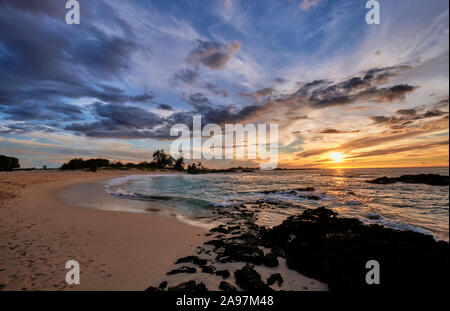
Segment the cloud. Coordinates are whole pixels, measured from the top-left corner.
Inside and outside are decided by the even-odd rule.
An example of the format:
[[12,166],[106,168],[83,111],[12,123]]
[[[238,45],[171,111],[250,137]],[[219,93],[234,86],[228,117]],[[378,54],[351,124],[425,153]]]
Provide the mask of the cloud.
[[159,104],[158,107],[158,109],[170,111],[174,111],[173,107],[167,104]]
[[33,103],[29,102],[25,102],[20,105],[13,105],[4,107],[0,106],[0,111],[7,115],[6,119],[9,120],[21,121],[28,120],[39,120],[43,121],[56,120],[78,120],[82,118],[82,110],[77,106],[60,102],[41,102],[43,103],[35,102]]
[[5,126],[0,126],[0,133],[3,134],[24,134],[37,131],[42,132],[52,133],[56,131],[55,129],[49,126],[42,125],[29,123],[25,123],[19,122],[21,123],[15,123],[9,124]]
[[232,123],[251,122],[258,119],[258,118],[272,107],[273,103],[272,101],[266,101],[262,104],[254,104],[238,108],[233,105],[213,105],[209,99],[202,93],[196,93],[188,96],[185,100],[188,104],[194,108],[194,111],[189,112],[188,115],[200,115],[204,118],[202,122],[214,123],[222,125],[226,123]]
[[175,85],[180,82],[186,83],[186,84],[197,87],[205,89],[212,93],[214,95],[225,97],[229,97],[230,95],[229,91],[222,88],[217,85],[210,82],[205,82],[198,81],[200,74],[198,68],[190,69],[191,68],[186,68],[177,71],[174,76],[174,81]]
[[449,100],[448,95],[447,97],[441,100],[437,103],[434,106],[434,107],[439,109],[446,108],[448,109],[449,107]]
[[[271,106],[271,102],[269,101],[261,105],[249,105],[242,108],[238,108],[233,105],[215,105],[202,93],[195,93],[184,97],[182,99],[193,108],[189,111],[175,112],[166,117],[160,116],[143,108],[115,103],[111,104],[96,102],[88,107],[96,121],[88,122],[74,122],[66,126],[65,130],[71,131],[91,137],[106,138],[133,139],[151,138],[162,139],[174,139],[170,135],[170,130],[173,125],[180,123],[185,124],[192,129],[192,119],[194,115],[201,115],[203,124],[212,123],[222,125],[226,123],[231,123],[250,122],[256,119],[267,110]],[[168,105],[160,104],[159,108],[168,110],[172,107]]]
[[300,116],[290,116],[289,119],[292,120],[308,120],[312,118],[310,118],[306,115],[302,115]]
[[206,83],[205,85],[204,83],[204,88],[205,88],[211,92],[215,95],[221,96],[224,97],[229,97],[230,95],[229,91],[222,88],[214,84],[210,83]]
[[[103,2],[87,2],[82,7],[84,17],[95,11],[102,11],[112,14],[108,20],[109,26],[118,30],[115,34],[105,33],[102,28],[95,26],[91,23],[83,23],[74,27],[64,23],[65,6],[56,5],[54,1],[39,1],[39,5],[24,1],[0,1],[0,35],[1,39],[0,50],[0,110],[13,120],[42,120],[69,119],[76,120],[82,116],[82,111],[76,105],[71,105],[68,101],[83,98],[92,98],[103,101],[116,103],[133,102],[149,102],[154,98],[151,93],[127,94],[123,90],[112,85],[110,81],[117,81],[131,66],[131,56],[139,47],[126,23],[115,15],[113,10]],[[42,15],[47,16],[44,21]],[[45,37],[45,44],[41,39]]]
[[336,134],[353,133],[358,133],[359,131],[360,130],[346,131],[338,130],[334,128],[327,128],[319,132],[321,134]]
[[388,126],[392,129],[400,129],[408,127],[410,125],[415,121],[426,119],[428,118],[439,117],[444,115],[448,115],[448,112],[444,112],[437,109],[429,110],[421,114],[417,114],[417,111],[414,109],[402,109],[396,111],[396,114],[400,115],[400,117],[392,116],[374,116],[370,117],[374,124]]
[[278,77],[273,80],[278,84],[282,84],[288,82],[288,80]]
[[337,151],[349,153],[359,149],[370,148],[375,148],[376,146],[383,145],[390,143],[424,135],[431,133],[448,129],[448,120],[441,120],[437,122],[430,122],[422,126],[423,127],[411,128],[410,130],[398,133],[382,133],[375,135],[365,136],[350,140],[335,147],[320,148],[307,150],[297,153],[297,158],[305,158],[322,155],[330,152]]
[[18,0],[12,1],[4,0],[0,0],[0,5],[7,7],[16,9],[30,14],[37,15],[41,15],[55,17],[65,16],[65,6],[61,6],[61,5],[54,1],[48,0],[42,0],[38,2],[32,2],[25,0]]
[[264,97],[269,96],[273,94],[275,90],[272,88],[265,88],[258,90],[254,92],[246,94],[245,93],[241,93],[242,96],[246,96],[255,98],[256,99],[260,97]]
[[117,104],[107,104],[96,102],[90,106],[97,121],[91,122],[73,123],[65,127],[66,130],[73,131],[84,134],[91,137],[132,139],[133,138],[144,138],[159,137],[158,131],[156,131],[156,127],[164,124],[164,119],[154,113],[138,107],[129,106]]
[[198,46],[193,50],[189,54],[186,59],[186,62],[192,64],[198,68],[199,64],[214,70],[222,69],[230,59],[240,48],[240,44],[237,42],[233,42],[227,45],[211,41],[197,40]]
[[313,7],[319,5],[322,0],[302,0],[299,6],[302,11],[307,11]]
[[404,116],[415,116],[417,113],[415,109],[399,109],[401,110],[397,110],[396,113],[397,114]]
[[369,69],[360,76],[354,76],[340,82],[335,82],[328,80],[316,80],[302,84],[294,93],[277,96],[274,101],[281,105],[291,106],[293,108],[306,106],[315,109],[320,109],[337,106],[350,105],[355,103],[371,101],[377,103],[390,103],[394,101],[403,101],[408,94],[414,91],[418,87],[405,84],[400,84],[387,87],[380,87],[380,85],[388,83],[390,78],[395,76],[399,73],[411,67],[400,65],[399,66]]
[[350,159],[363,158],[375,156],[384,156],[398,153],[411,151],[416,150],[428,150],[432,148],[443,146],[448,146],[450,141],[446,140],[444,141],[435,142],[429,143],[420,143],[410,144],[394,147],[380,149],[364,152],[358,153],[354,155],[347,157],[346,159]]
[[199,75],[198,71],[197,70],[187,69],[182,69],[175,73],[174,78],[175,82],[180,81],[189,84],[193,84]]

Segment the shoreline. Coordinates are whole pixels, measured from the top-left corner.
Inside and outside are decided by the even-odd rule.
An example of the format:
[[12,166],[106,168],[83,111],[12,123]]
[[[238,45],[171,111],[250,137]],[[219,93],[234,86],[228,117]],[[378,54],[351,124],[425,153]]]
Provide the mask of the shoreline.
[[[110,211],[81,208],[69,205],[58,197],[58,192],[73,186],[144,173],[132,171],[70,172],[50,171],[1,173],[0,178],[2,188],[0,202],[0,249],[0,290],[145,290],[150,284],[159,282],[176,259],[192,251],[203,241],[206,230],[183,223],[177,219],[144,213],[122,212]],[[65,280],[65,263],[72,258],[80,262],[81,280],[80,285],[66,285]],[[160,172],[145,173],[143,174],[156,174]]]
[[[156,202],[133,200],[109,194],[105,187],[109,181],[135,175],[162,175],[160,171],[148,172],[130,170],[87,172],[78,171],[28,172],[0,173],[0,290],[148,290],[153,291],[198,289],[219,290],[261,290],[266,289],[295,291],[336,289],[342,286],[365,287],[361,283],[363,271],[353,267],[364,267],[363,263],[375,248],[382,261],[389,260],[389,267],[406,258],[419,258],[415,265],[423,268],[424,273],[432,263],[421,264],[421,254],[433,253],[436,269],[441,269],[440,256],[447,256],[443,248],[447,243],[419,233],[386,228],[379,225],[368,225],[355,218],[338,217],[337,213],[324,207],[306,210],[301,214],[290,216],[283,223],[270,228],[258,225],[257,215],[261,203],[232,205],[213,211],[213,220],[220,218],[221,224],[209,230],[185,223],[173,213]],[[66,285],[65,280],[66,270],[65,265],[68,260],[76,260],[80,263],[81,285]],[[439,273],[433,271],[432,276],[421,276],[423,280],[440,283]],[[344,252],[349,247],[356,253],[350,257]],[[419,252],[409,249],[413,243],[418,244]],[[348,270],[343,276],[339,272],[342,265]],[[303,191],[316,191],[311,188],[297,188]],[[390,279],[388,286],[392,286],[396,279]],[[322,268],[332,265],[335,269]]]

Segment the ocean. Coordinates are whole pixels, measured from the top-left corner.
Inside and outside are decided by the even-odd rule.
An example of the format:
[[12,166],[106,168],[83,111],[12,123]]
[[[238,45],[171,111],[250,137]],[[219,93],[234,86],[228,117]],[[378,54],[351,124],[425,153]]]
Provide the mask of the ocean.
[[[378,224],[400,230],[412,230],[432,235],[438,240],[449,240],[449,186],[397,183],[388,185],[372,184],[366,181],[384,176],[393,177],[410,174],[439,174],[448,176],[449,168],[377,168],[371,169],[284,170],[259,171],[244,173],[225,173],[197,175],[178,174],[136,175],[111,180],[105,189],[111,194],[132,200],[148,202],[148,212],[169,212],[183,220],[199,225],[210,226],[220,224],[220,209],[237,205],[246,206],[257,212],[257,225],[272,227],[279,224],[289,216],[302,213],[306,209],[324,206],[338,212],[340,216],[357,218],[366,223]],[[314,191],[305,187],[314,187]]]

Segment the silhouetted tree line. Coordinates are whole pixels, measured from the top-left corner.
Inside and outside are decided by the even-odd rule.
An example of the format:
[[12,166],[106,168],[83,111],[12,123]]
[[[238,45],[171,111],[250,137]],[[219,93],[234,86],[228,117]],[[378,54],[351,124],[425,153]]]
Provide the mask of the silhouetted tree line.
[[181,154],[176,160],[172,156],[165,153],[164,150],[158,150],[153,153],[153,160],[150,162],[142,162],[137,164],[133,163],[127,163],[115,162],[111,163],[109,160],[100,158],[94,159],[85,160],[78,158],[73,159],[68,162],[63,164],[60,169],[64,170],[87,169],[90,171],[95,171],[99,168],[106,168],[127,169],[131,168],[142,169],[172,169],[182,171],[184,170],[184,159]]
[[210,170],[207,168],[203,166],[201,162],[197,163],[193,163],[189,165],[188,166],[186,172],[189,174],[197,174],[208,173]]
[[10,171],[14,169],[15,168],[20,168],[20,166],[18,158],[5,156],[6,155],[0,155],[0,171]]

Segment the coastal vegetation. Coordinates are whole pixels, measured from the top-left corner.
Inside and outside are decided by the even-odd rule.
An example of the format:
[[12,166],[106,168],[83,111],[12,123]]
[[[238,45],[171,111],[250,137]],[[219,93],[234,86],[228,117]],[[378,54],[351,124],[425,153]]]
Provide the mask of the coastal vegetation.
[[153,154],[153,160],[149,162],[144,161],[136,164],[131,162],[123,163],[119,161],[115,162],[111,162],[110,160],[101,158],[88,159],[76,158],[72,159],[61,166],[61,170],[80,170],[82,169],[90,171],[95,171],[98,169],[114,169],[125,170],[129,169],[148,170],[165,170],[184,171],[188,174],[224,173],[225,172],[252,172],[258,169],[251,168],[235,167],[223,169],[213,169],[203,166],[201,162],[188,164],[186,170],[184,157],[180,154],[177,158],[175,158],[168,154],[163,150],[156,150]]
[[18,158],[6,156],[4,155],[0,155],[0,171],[10,171],[17,168],[20,168],[20,166]]
[[131,162],[127,163],[123,163],[119,161],[115,162],[111,162],[107,159],[98,158],[85,160],[80,158],[74,158],[61,166],[61,170],[71,170],[86,169],[90,171],[95,171],[100,168],[109,169],[134,169],[147,170],[168,169],[180,171],[184,171],[184,159],[181,155],[176,159],[164,152],[164,150],[158,150],[153,153],[153,160],[149,162],[144,161],[136,164]]

